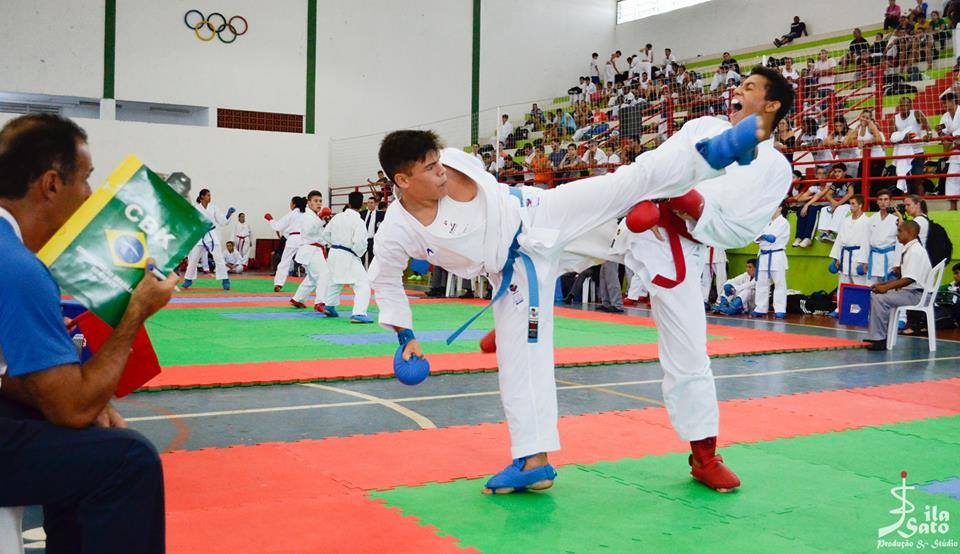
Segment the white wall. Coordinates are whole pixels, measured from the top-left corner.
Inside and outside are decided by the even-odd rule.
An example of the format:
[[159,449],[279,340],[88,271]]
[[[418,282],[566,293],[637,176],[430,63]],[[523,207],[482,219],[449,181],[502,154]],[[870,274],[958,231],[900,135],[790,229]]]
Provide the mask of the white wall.
[[567,90],[578,82],[578,77],[587,74],[591,51],[599,52],[601,60],[608,59],[613,49],[613,28],[616,22],[616,0],[553,0],[547,1],[483,0],[481,23],[481,58],[480,109],[566,95]]
[[347,137],[377,132],[470,113],[472,5],[471,0],[419,0],[415,2],[399,2],[395,0],[367,0],[360,2],[333,0],[320,0],[318,4],[317,45],[317,131],[335,137]]
[[[135,154],[156,172],[168,174],[179,170],[191,176],[194,195],[202,188],[211,189],[213,202],[224,211],[231,206],[246,213],[256,238],[275,238],[262,216],[268,211],[279,217],[289,210],[289,199],[296,194],[302,195],[314,188],[327,193],[328,157],[328,140],[326,136],[252,131],[146,123],[77,119],[88,134],[95,170],[90,182],[95,187],[101,185],[117,165],[130,154]],[[14,116],[10,114],[0,114],[0,126]]]
[[647,43],[654,44],[658,62],[663,56],[663,48],[670,47],[678,59],[688,59],[701,55],[708,56],[728,50],[737,50],[761,45],[773,47],[772,39],[788,32],[793,16],[798,15],[807,25],[809,34],[822,34],[845,30],[882,21],[887,2],[883,0],[805,0],[801,2],[794,0],[712,0],[694,6],[616,26],[615,39],[617,48],[622,50],[625,56],[635,53]]
[[21,92],[99,98],[103,90],[104,0],[85,0],[81,2],[69,2],[61,0],[4,0],[0,5],[0,91]]
[[[117,4],[116,99],[301,114],[305,112],[306,100],[306,2],[302,0],[233,0],[227,3],[220,0],[123,0]],[[206,14],[216,11],[229,18],[239,13],[250,23],[248,32],[229,45],[215,38],[209,42],[200,41],[182,19],[189,9],[196,9]],[[103,9],[95,14],[103,19]]]

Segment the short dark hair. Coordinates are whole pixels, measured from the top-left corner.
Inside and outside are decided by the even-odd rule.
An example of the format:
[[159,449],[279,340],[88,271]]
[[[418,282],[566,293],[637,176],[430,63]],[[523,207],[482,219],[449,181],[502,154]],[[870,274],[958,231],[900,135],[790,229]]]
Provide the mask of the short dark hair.
[[831,165],[831,170],[838,169],[843,170],[845,174],[847,170],[846,164],[838,162]]
[[380,163],[388,178],[393,181],[397,173],[408,170],[410,166],[425,159],[430,151],[439,151],[443,146],[438,137],[432,130],[399,130],[388,134],[381,143],[378,154]]
[[765,99],[769,101],[778,101],[782,104],[777,111],[773,123],[774,129],[779,123],[793,107],[795,95],[792,85],[786,80],[780,72],[774,69],[765,67],[761,65],[757,65],[751,71],[750,75],[758,75],[764,78],[767,82]]
[[952,265],[952,272],[956,272],[960,271],[960,263],[959,263]]
[[877,191],[876,196],[877,197],[883,196],[884,195],[888,196],[892,196],[890,189],[886,188],[884,188]]
[[313,190],[309,191],[306,197],[308,200],[314,197],[318,196],[322,197],[323,196],[321,192],[317,190]]
[[900,223],[900,227],[905,229],[915,234],[919,234],[920,230],[920,225],[913,220],[905,221]]
[[0,197],[10,199],[19,199],[25,196],[31,183],[50,170],[56,171],[64,181],[68,181],[77,169],[77,143],[87,142],[87,133],[71,120],[57,115],[47,114],[29,114],[12,119],[0,131]]
[[353,191],[348,194],[348,204],[351,209],[358,210],[362,206],[363,202],[363,194],[358,191]]
[[956,102],[956,95],[952,92],[947,92],[940,98],[943,100],[947,100]]
[[751,258],[746,261],[746,264],[750,264],[755,266],[756,267],[758,262],[757,258]]
[[864,204],[864,200],[863,196],[855,194],[850,198],[850,202],[855,200],[857,201],[859,205],[863,206]]
[[234,245],[236,244],[232,241],[226,241],[225,245]]

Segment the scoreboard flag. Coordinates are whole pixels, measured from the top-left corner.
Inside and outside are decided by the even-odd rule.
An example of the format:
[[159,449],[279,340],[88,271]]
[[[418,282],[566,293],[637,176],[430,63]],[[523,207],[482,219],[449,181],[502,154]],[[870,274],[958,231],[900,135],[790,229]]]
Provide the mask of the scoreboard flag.
[[214,225],[209,219],[175,191],[135,156],[129,156],[109,177],[106,184],[93,193],[39,252],[38,257],[48,266],[63,292],[72,296],[113,328],[118,324],[126,308],[133,289],[143,277],[147,258],[154,258],[157,266],[164,274],[172,271],[184,257]]

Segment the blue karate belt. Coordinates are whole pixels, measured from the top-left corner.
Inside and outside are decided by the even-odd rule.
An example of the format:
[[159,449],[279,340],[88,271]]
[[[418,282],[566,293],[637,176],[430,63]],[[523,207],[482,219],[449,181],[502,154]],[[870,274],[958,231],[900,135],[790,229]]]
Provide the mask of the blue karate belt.
[[846,275],[851,276],[855,275],[855,271],[853,267],[852,257],[854,252],[860,249],[860,246],[843,246],[841,254],[841,263]]
[[889,259],[887,254],[895,250],[895,245],[891,245],[887,247],[878,247],[870,246],[870,254],[868,262],[867,276],[872,276],[874,255],[882,255],[884,262],[884,276],[889,275]]
[[[207,252],[207,253],[212,255],[215,244],[215,239],[213,233],[217,227],[215,227],[207,232],[201,239],[201,244]],[[210,245],[208,248],[206,241],[207,236],[210,238]]]
[[[477,319],[499,299],[503,297],[510,285],[514,274],[514,264],[517,258],[522,260],[527,274],[529,303],[528,314],[528,332],[527,343],[534,343],[538,342],[539,318],[539,290],[536,271],[532,259],[520,250],[518,239],[522,226],[521,225],[516,232],[509,250],[507,259],[501,271],[502,279],[500,286],[487,305],[463,324],[447,338],[446,343],[449,345]],[[518,187],[511,187],[508,191],[523,205],[523,197]]]
[[335,249],[342,250],[348,252],[358,258],[360,258],[353,250],[345,246],[341,245],[334,244],[330,246],[331,249]]
[[772,281],[772,255],[777,252],[782,252],[785,250],[782,248],[780,249],[760,250],[759,255],[767,257],[767,266],[768,280]]

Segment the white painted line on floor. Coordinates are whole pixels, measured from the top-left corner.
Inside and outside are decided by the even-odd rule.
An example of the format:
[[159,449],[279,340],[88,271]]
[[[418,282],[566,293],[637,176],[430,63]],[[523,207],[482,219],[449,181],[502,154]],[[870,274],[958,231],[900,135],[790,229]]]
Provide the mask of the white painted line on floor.
[[383,406],[396,412],[412,420],[422,429],[435,429],[436,425],[431,420],[419,413],[406,407],[400,405],[395,401],[375,396],[360,392],[317,383],[301,383],[302,386],[335,392],[364,399]]
[[[373,398],[357,401],[333,403],[286,406],[165,415],[125,418],[129,422],[136,422],[252,414],[371,405],[397,404],[401,403],[492,396],[498,396],[500,391],[489,391],[384,399],[361,393],[314,383],[301,383],[301,385],[330,389],[362,398],[366,397]],[[854,368],[912,364],[960,360],[960,356],[945,357],[846,364],[807,368],[776,370],[765,372],[716,375],[715,379],[725,379],[763,377],[796,373],[804,373]],[[574,390],[661,383],[662,379],[643,380],[557,386],[557,390]],[[428,419],[423,418],[426,422],[435,427]],[[422,417],[411,410],[412,414]],[[396,407],[406,409],[401,406]]]

